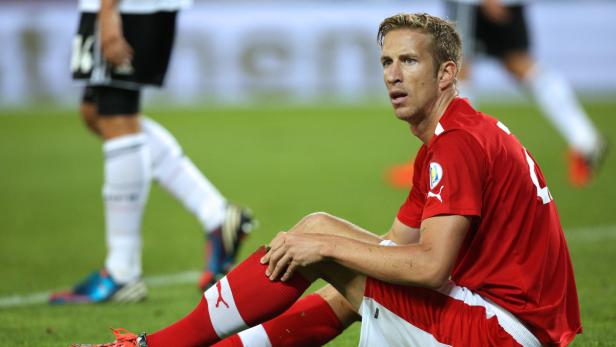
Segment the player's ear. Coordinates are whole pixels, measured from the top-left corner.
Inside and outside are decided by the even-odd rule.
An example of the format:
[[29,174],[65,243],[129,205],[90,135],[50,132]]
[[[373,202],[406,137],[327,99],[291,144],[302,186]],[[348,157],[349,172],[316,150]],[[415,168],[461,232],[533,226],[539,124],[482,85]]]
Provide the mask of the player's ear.
[[452,61],[443,62],[439,68],[438,76],[439,86],[441,90],[443,90],[453,86],[458,70],[457,65]]

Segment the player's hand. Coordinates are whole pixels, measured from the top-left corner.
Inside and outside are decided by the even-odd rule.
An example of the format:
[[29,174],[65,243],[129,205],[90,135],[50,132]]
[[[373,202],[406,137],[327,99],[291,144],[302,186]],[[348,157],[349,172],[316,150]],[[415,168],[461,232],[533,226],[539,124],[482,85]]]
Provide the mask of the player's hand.
[[495,23],[507,23],[510,19],[510,14],[508,8],[499,0],[484,0],[481,5],[481,9],[488,18]]
[[269,264],[265,274],[273,281],[279,279],[283,281],[290,279],[295,271],[299,267],[305,267],[323,260],[321,253],[323,243],[320,239],[318,234],[309,234],[281,232],[270,243],[269,250],[261,260],[261,264]]
[[103,56],[108,62],[115,66],[127,65],[131,63],[133,56],[133,49],[127,42],[123,36],[121,18],[117,10],[113,9],[113,10],[100,11],[99,17],[101,36],[101,48]]

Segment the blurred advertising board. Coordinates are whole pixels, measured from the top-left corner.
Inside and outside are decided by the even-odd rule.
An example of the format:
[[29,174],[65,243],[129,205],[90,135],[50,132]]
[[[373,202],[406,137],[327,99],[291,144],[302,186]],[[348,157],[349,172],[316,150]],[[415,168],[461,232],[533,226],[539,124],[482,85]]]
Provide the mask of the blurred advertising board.
[[[385,97],[375,37],[377,26],[384,17],[399,12],[424,11],[439,15],[444,13],[441,3],[432,1],[311,2],[307,1],[249,2],[197,2],[194,7],[180,14],[178,38],[165,89],[151,93],[158,100],[175,103],[199,103],[204,102],[239,103],[263,100],[283,100],[289,102],[312,102],[326,100],[338,102],[354,102]],[[69,64],[71,42],[78,18],[74,2],[0,2],[0,105],[19,105],[37,101],[69,103],[78,101],[80,90],[70,79]],[[534,54],[543,65],[554,68],[565,74],[579,92],[594,95],[616,93],[616,69],[610,69],[616,59],[616,2],[600,1],[537,2],[531,4],[528,10]],[[474,79],[481,94],[506,96],[517,95],[511,79],[504,74],[494,62],[483,60],[477,64]]]

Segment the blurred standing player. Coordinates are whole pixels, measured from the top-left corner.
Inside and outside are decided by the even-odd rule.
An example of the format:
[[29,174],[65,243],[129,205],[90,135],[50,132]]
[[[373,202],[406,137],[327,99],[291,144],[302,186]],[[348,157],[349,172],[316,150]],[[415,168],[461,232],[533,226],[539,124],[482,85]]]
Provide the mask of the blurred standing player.
[[606,144],[579,103],[570,85],[561,75],[538,65],[529,52],[529,38],[525,14],[525,0],[446,0],[449,17],[456,22],[457,29],[462,37],[465,62],[460,72],[462,96],[471,97],[472,93],[466,80],[470,74],[472,60],[479,53],[484,53],[498,60],[509,73],[533,96],[543,113],[552,123],[568,143],[569,179],[572,185],[580,187],[587,185],[595,174],[605,154]]
[[240,240],[252,228],[252,218],[249,211],[227,202],[221,194],[183,153],[176,139],[160,124],[140,114],[141,89],[147,85],[162,86],[170,58],[175,35],[177,14],[179,10],[189,6],[192,0],[79,0],[81,16],[78,31],[73,43],[73,54],[71,62],[73,77],[86,82],[80,112],[86,125],[103,140],[104,164],[104,179],[103,192],[108,252],[103,270],[94,272],[70,291],[52,294],[51,303],[85,303],[107,301],[138,301],[146,297],[147,290],[142,280],[141,252],[142,244],[140,232],[143,213],[152,179],[157,181],[182,203],[200,222],[207,233],[207,268],[200,280],[200,287],[205,288],[228,270],[237,252]]
[[[206,346],[247,327],[252,327],[215,346],[321,346],[325,341],[309,342],[326,329],[341,329],[351,321],[361,319],[360,346],[565,346],[582,331],[577,294],[571,261],[555,204],[539,167],[528,152],[504,124],[476,110],[465,100],[458,97],[455,85],[461,57],[461,41],[452,23],[426,14],[399,14],[383,20],[378,31],[384,80],[395,114],[422,143],[417,155],[412,188],[384,238],[327,213],[309,214],[287,232],[280,232],[267,247],[261,247],[205,292],[197,307],[183,319],[153,334],[139,336],[116,329],[116,342],[97,346],[118,347],[179,347]],[[318,303],[307,304],[308,297],[296,301],[316,278],[326,279],[335,290]],[[330,306],[330,312],[292,309],[304,300],[304,307]],[[332,312],[338,317],[337,323],[325,315]],[[289,311],[259,326],[290,307]]]

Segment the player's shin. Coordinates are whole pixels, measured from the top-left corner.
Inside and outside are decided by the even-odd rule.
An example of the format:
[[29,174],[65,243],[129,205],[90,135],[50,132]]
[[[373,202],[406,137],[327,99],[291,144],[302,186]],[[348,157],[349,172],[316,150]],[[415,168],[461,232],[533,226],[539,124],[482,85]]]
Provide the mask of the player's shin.
[[265,249],[261,247],[213,286],[206,290],[202,299],[196,308],[186,317],[170,326],[148,336],[147,341],[149,347],[170,346],[178,347],[207,345],[212,344],[220,339],[270,319],[280,314],[293,304],[309,286],[310,282],[298,274],[287,282],[271,281],[265,275],[266,265],[260,263],[260,259],[265,255]]
[[216,344],[215,347],[235,347],[270,346],[274,347],[291,346],[301,347],[320,346],[332,340],[342,332],[344,327],[328,303],[319,294],[311,294],[297,301],[284,313],[262,324],[243,331]]
[[106,268],[117,283],[127,283],[136,279],[141,275],[141,241],[140,234],[142,215],[149,191],[151,173],[149,165],[149,151],[145,144],[145,136],[141,134],[131,134],[107,140],[104,145],[105,165],[105,180],[103,190],[106,220],[106,236],[109,249],[106,261]]
[[572,148],[582,154],[587,155],[591,154],[599,144],[599,134],[578,101],[573,90],[567,81],[561,76],[553,72],[537,68],[529,74],[524,82],[532,93],[543,112],[554,125]]
[[192,214],[196,216],[206,231],[211,231],[221,225],[225,216],[225,208],[227,203],[224,197],[183,152],[181,147],[173,135],[161,125],[152,119],[142,115],[141,125],[147,137],[147,144],[151,152],[153,178],[183,204]]

